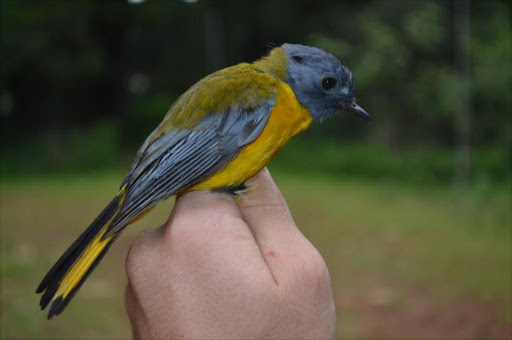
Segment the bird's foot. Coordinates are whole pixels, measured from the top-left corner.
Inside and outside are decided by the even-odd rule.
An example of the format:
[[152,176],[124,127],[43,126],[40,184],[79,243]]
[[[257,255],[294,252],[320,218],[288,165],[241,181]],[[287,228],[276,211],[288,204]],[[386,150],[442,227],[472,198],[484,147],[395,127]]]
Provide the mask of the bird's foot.
[[240,197],[248,192],[253,188],[243,183],[238,185],[234,185],[214,190],[217,192],[221,192],[228,193],[236,197]]
[[229,189],[230,193],[234,196],[243,196],[243,194],[245,194],[250,191],[251,188],[244,183],[243,183],[239,185],[231,186]]

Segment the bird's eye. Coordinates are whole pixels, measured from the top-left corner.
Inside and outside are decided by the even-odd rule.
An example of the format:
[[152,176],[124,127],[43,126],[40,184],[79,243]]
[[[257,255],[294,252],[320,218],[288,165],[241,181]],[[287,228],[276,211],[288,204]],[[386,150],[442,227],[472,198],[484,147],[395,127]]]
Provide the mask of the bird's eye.
[[296,62],[300,64],[303,64],[304,62],[304,61],[303,57],[298,55],[294,55],[293,57],[292,55],[292,59]]
[[322,86],[324,90],[329,90],[333,89],[336,85],[337,83],[335,79],[331,77],[326,77],[322,79]]

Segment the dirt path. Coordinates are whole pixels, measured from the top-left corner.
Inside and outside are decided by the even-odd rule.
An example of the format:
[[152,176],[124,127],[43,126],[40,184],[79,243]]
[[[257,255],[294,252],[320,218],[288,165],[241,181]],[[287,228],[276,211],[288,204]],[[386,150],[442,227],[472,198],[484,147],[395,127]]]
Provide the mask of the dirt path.
[[441,302],[425,290],[417,287],[406,287],[402,284],[390,283],[380,279],[372,279],[341,294],[335,294],[340,319],[349,318],[346,322],[341,321],[341,326],[346,325],[349,329],[339,329],[339,335],[344,338],[385,339],[512,339],[512,322],[507,323],[498,306],[469,299],[449,302]]

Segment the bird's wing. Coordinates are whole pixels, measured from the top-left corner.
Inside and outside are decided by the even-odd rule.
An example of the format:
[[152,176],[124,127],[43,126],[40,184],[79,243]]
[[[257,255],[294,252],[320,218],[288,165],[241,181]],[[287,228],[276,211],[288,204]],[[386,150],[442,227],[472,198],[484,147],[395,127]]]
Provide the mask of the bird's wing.
[[[112,235],[123,228],[132,220],[140,214],[160,201],[200,182],[226,166],[245,146],[255,140],[264,128],[276,101],[275,93],[262,100],[260,97],[259,103],[242,99],[232,103],[224,112],[217,112],[213,110],[203,118],[193,129],[175,128],[155,138],[150,136],[154,140],[145,143],[124,183],[128,184],[128,193],[121,211],[104,237]],[[247,88],[243,88],[243,92],[247,92]]]

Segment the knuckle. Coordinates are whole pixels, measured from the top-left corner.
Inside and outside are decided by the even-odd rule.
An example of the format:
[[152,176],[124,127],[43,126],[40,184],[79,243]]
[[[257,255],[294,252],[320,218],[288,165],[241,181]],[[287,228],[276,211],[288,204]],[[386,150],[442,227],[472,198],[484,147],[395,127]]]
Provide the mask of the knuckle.
[[220,223],[222,217],[221,213],[212,207],[206,206],[206,207],[199,209],[193,213],[176,213],[174,218],[172,221],[171,228],[167,229],[171,232],[170,233],[176,236],[186,236],[190,233],[195,232],[195,229],[201,229],[208,225]]
[[299,270],[298,271],[299,281],[308,288],[312,288],[312,291],[322,292],[331,289],[330,284],[330,277],[327,266],[323,258],[316,248],[311,245],[309,250],[304,253]]
[[[302,252],[297,256],[292,265],[294,270],[293,283],[286,296],[286,304],[289,308],[289,312],[296,320],[302,320],[304,324],[313,324],[323,325],[322,329],[329,330],[329,334],[334,334],[334,330],[336,322],[336,314],[329,273],[326,264],[318,250],[310,244],[307,247],[301,246]],[[295,298],[298,296],[302,296],[300,302]]]
[[129,248],[128,252],[127,257],[130,261],[134,261],[139,259],[139,254],[147,249],[149,245],[147,244],[150,242],[150,238],[148,237],[147,233],[142,233],[144,234],[139,235],[131,245]]
[[235,228],[243,223],[240,217],[228,214],[212,209],[207,209],[203,212],[200,212],[192,218],[179,220],[170,227],[170,238],[175,250],[189,252],[215,245],[216,243],[212,242],[213,239],[218,240],[233,238],[238,230],[245,230],[242,228]]
[[125,269],[129,282],[135,282],[137,278],[147,272],[151,268],[151,264],[153,264],[155,259],[150,260],[149,258],[153,252],[155,248],[155,243],[148,233],[144,233],[136,238],[136,239],[129,248],[126,258],[125,265]]

